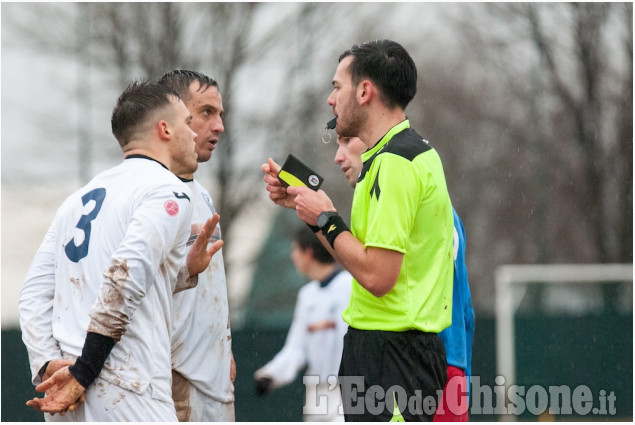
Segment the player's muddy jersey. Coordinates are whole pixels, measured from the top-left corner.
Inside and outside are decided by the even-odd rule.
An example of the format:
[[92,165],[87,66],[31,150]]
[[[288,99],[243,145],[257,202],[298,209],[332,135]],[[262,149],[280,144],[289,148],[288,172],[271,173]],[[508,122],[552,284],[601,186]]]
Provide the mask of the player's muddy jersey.
[[[207,269],[198,275],[198,285],[193,289],[180,292],[174,295],[172,350],[173,367],[201,392],[219,402],[227,403],[234,401],[234,388],[230,378],[231,346],[231,335],[226,280],[222,249],[213,256]],[[212,200],[206,189],[197,180],[186,183],[192,192],[192,203],[194,208],[192,223],[203,225],[215,212]],[[220,237],[220,225],[217,225],[213,235]]]
[[[118,339],[99,376],[111,383],[141,394],[150,386],[154,398],[171,401],[170,340],[172,313],[172,295],[178,271],[185,263],[185,246],[189,236],[192,211],[190,190],[160,163],[145,157],[126,159],[119,165],[99,174],[85,186],[67,198],[58,211],[41,250],[53,250],[53,255],[37,254],[31,269],[40,271],[51,267],[36,261],[53,261],[55,289],[52,308],[52,333],[64,356],[73,358],[80,355],[87,330]],[[50,337],[50,327],[48,333],[40,329],[32,329],[32,342],[27,344],[31,356],[34,347]],[[29,321],[25,314],[23,326],[29,332]],[[28,290],[30,282],[28,277],[23,292]],[[28,313],[29,305],[21,306]]]

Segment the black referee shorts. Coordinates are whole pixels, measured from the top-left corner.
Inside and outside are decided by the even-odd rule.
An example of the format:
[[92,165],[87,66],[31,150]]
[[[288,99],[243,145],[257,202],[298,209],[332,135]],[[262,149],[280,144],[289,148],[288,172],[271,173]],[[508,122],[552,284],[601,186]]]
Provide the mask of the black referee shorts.
[[446,355],[443,343],[438,334],[412,330],[400,332],[359,330],[349,327],[344,339],[343,352],[339,372],[345,421],[432,421],[441,392],[447,380],[447,368]]

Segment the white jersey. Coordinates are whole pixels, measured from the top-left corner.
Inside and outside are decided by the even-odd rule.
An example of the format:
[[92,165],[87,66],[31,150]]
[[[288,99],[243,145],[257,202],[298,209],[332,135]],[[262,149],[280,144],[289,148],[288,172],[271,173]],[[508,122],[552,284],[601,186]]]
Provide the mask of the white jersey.
[[[231,337],[227,291],[222,249],[212,256],[212,260],[206,270],[198,275],[198,285],[193,289],[174,294],[174,305],[172,347],[172,360],[173,368],[201,393],[205,396],[222,403],[230,403],[234,401],[234,387],[230,377],[231,347]],[[193,193],[192,202],[194,209],[192,223],[204,224],[215,212],[210,195],[201,184],[194,180],[186,183]],[[213,233],[220,238],[220,224]],[[212,420],[215,418],[198,418],[198,420]]]
[[351,291],[352,277],[348,271],[340,271],[327,286],[321,287],[319,282],[314,280],[303,286],[299,291],[295,308],[293,320],[283,348],[272,360],[255,373],[256,379],[267,375],[273,379],[273,389],[293,382],[300,370],[307,364],[306,376],[318,376],[320,384],[327,383],[328,377],[338,375],[343,346],[343,338],[349,326],[342,320],[342,313],[348,305]]
[[67,198],[60,208],[30,268],[19,302],[22,334],[29,353],[34,384],[39,381],[38,372],[45,362],[54,358],[75,358],[81,354],[87,331],[97,332],[117,340],[100,374],[100,378],[134,393],[143,394],[149,387],[152,398],[171,403],[170,336],[172,313],[172,296],[178,271],[185,262],[185,245],[189,236],[192,211],[190,190],[162,165],[148,158],[128,158],[119,165],[101,173],[85,186]]

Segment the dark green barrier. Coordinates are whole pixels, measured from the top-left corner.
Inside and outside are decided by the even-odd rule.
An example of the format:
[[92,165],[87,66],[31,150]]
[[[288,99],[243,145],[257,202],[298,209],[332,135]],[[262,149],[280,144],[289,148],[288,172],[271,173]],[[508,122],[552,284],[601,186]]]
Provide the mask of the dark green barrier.
[[[600,316],[572,317],[520,317],[516,319],[517,384],[529,387],[537,385],[547,388],[551,385],[587,386],[596,394],[603,390],[615,393],[616,415],[556,416],[543,415],[540,419],[599,421],[633,421],[633,346],[632,315],[605,314]],[[304,389],[300,376],[292,384],[263,397],[256,397],[253,379],[253,372],[267,362],[280,350],[288,329],[245,329],[233,332],[233,347],[238,373],[236,384],[236,421],[301,421]],[[36,395],[31,384],[26,350],[16,329],[2,332],[2,421],[41,421],[43,416],[24,405],[26,400]],[[480,385],[494,388],[496,375],[495,324],[493,317],[478,317],[473,350],[473,374],[480,377]],[[470,415],[470,421],[489,421],[498,419],[495,414]],[[526,411],[518,419],[534,421],[538,419]]]
[[17,330],[2,330],[1,339],[1,395],[1,422],[9,421],[14,422],[26,422],[43,421],[43,414],[35,411],[25,405],[26,401],[41,394],[35,391],[31,381],[27,351],[21,339],[21,332]]

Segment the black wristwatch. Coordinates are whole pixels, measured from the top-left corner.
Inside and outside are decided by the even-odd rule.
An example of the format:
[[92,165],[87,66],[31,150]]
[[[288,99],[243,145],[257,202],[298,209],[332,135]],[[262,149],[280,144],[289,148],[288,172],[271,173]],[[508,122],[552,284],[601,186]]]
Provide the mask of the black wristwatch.
[[325,226],[328,224],[331,217],[338,216],[338,213],[334,211],[323,211],[318,215],[317,222],[317,226],[322,230],[324,230]]

